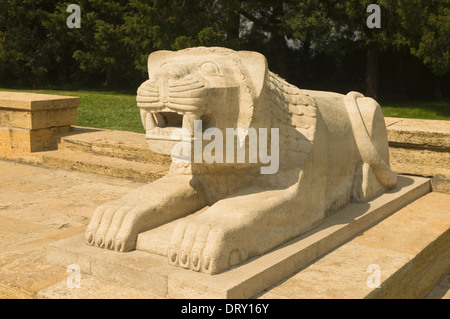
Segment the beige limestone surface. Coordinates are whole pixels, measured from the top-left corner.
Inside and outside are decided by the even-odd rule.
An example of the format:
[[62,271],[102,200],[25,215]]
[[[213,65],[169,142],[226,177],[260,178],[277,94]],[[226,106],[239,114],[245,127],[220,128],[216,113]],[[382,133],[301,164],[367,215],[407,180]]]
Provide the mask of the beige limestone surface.
[[76,123],[76,108],[71,108],[65,109],[61,108],[55,109],[46,109],[38,111],[18,111],[15,109],[0,109],[0,126],[7,126],[15,128],[32,129],[32,130],[43,129],[53,127],[58,127],[71,125]]
[[8,92],[0,91],[0,107],[3,108],[25,110],[30,110],[34,111],[47,109],[70,108],[78,107],[79,105],[80,98],[76,97],[60,96],[56,95],[42,94],[22,92]]
[[[446,277],[440,278],[450,267],[450,212],[449,208],[450,194],[432,192],[415,201],[334,251],[326,255],[288,279],[271,288],[268,292],[259,297],[264,298],[421,298],[428,294],[429,298],[441,298],[449,294],[442,291],[447,284]],[[380,288],[370,287],[371,279],[375,271],[374,265],[378,268],[380,276]],[[436,290],[430,292],[429,287],[423,284],[427,282],[437,282]],[[434,249],[440,249],[439,253],[433,254]]]
[[432,120],[416,119],[394,118],[386,118],[386,125],[388,128],[388,136],[390,144],[398,143],[403,144],[407,144],[421,146],[425,148],[436,149],[440,148],[441,150],[450,149],[450,121],[446,120]]
[[[289,83],[269,70],[266,58],[258,52],[232,50],[219,47],[198,47],[175,51],[157,51],[150,54],[148,60],[148,78],[138,89],[136,98],[149,147],[154,152],[172,156],[172,165],[167,175],[125,196],[97,208],[86,231],[86,244],[119,252],[135,251],[138,234],[210,206],[199,215],[188,217],[174,229],[169,241],[166,256],[170,265],[210,274],[217,274],[242,263],[252,257],[262,255],[274,248],[318,226],[324,219],[352,202],[367,202],[376,196],[396,187],[397,174],[389,168],[388,142],[383,114],[377,102],[356,92],[342,94],[301,89]],[[264,144],[270,145],[270,167],[262,154],[268,151]],[[214,145],[203,143],[202,135],[206,141],[213,130]],[[237,134],[241,151],[236,151],[234,141]],[[239,137],[239,132],[249,136],[245,140]]]
[[403,118],[386,118],[386,122],[388,135],[390,154],[390,161],[392,169],[400,174],[410,174],[433,177],[432,184],[435,191],[450,193],[450,121],[440,120],[407,119]]
[[[97,205],[112,198],[126,193],[144,184],[139,182],[53,168],[53,169],[0,160],[0,182],[2,186],[0,193],[0,298],[32,298],[41,291],[40,297],[53,298],[155,298],[152,294],[145,293],[106,282],[83,275],[83,285],[81,290],[74,289],[68,290],[65,281],[68,276],[65,267],[55,266],[46,261],[46,251],[49,244],[58,240],[71,237],[78,234],[82,236],[91,214]],[[442,278],[428,298],[449,298],[448,279]],[[431,207],[448,203],[448,197],[434,197],[425,204],[428,211],[432,211]],[[274,289],[273,294],[264,297],[280,297]],[[288,279],[291,288],[293,280]]]
[[76,124],[76,112],[81,100],[77,97],[73,97],[19,92],[0,92],[0,157],[13,157],[21,153],[27,153],[50,149],[55,147],[54,135],[69,132],[72,125]]
[[32,298],[36,291],[67,277],[67,273],[65,268],[54,266],[46,262],[46,247],[50,242],[84,232],[91,216],[94,207],[125,193],[143,184],[138,182],[78,172],[38,167],[0,160],[0,298]]
[[[182,115],[182,127],[192,132],[192,122],[205,116],[224,119],[225,123],[214,122],[222,129],[237,123],[239,128],[280,126],[285,130],[281,144],[284,157],[280,173],[270,178],[257,180],[263,187],[253,187],[250,182],[241,191],[242,179],[254,180],[255,174],[238,172],[237,182],[229,179],[229,171],[223,171],[225,179],[216,181],[218,171],[203,171],[215,180],[200,181],[201,187],[194,185],[198,180],[191,179],[186,172],[159,179],[135,192],[130,192],[119,200],[112,200],[96,210],[86,233],[87,242],[103,248],[129,251],[134,248],[138,233],[211,204],[207,211],[176,228],[166,252],[169,263],[198,271],[217,273],[262,253],[319,224],[323,217],[346,205],[351,199],[365,201],[395,184],[395,175],[388,167],[387,143],[383,118],[376,104],[353,92],[345,96],[328,92],[315,92],[295,88],[268,71],[264,57],[250,52],[226,52],[221,58],[229,55],[234,60],[219,59],[214,55],[223,49],[198,48],[182,57],[187,64],[186,69],[180,70],[173,53],[159,52],[149,60],[150,79],[138,90],[138,104],[142,111],[142,120],[149,136],[165,130],[160,118],[174,112]],[[34,128],[51,128],[52,123],[46,122],[54,115],[56,125],[62,117],[74,120],[74,116],[59,112],[61,107],[71,107],[62,103],[58,97],[18,94],[17,97],[5,96],[0,100],[3,106],[0,118],[3,122],[24,127],[2,130],[1,145],[13,149],[24,141],[29,130],[31,138]],[[396,140],[396,131],[405,136],[400,120],[388,125],[398,127],[391,140],[394,145],[413,145],[412,149],[447,151],[446,128],[435,131],[418,130],[405,142]],[[243,82],[238,82],[242,100],[236,101],[232,91],[236,89],[232,69],[233,62],[240,69]],[[237,103],[237,119],[233,113],[218,117],[214,112],[227,111],[228,102]],[[21,142],[8,147],[7,137],[20,136],[20,132],[25,132],[25,138],[10,139]],[[188,69],[203,72],[199,78],[196,74],[185,77]],[[433,143],[432,148],[420,138],[423,132]],[[304,154],[298,158],[289,158],[293,150]],[[263,118],[277,118],[276,123],[263,123]],[[274,220],[270,215],[275,211],[284,215]],[[16,229],[13,222],[6,220],[7,229]],[[231,100],[220,100],[222,89]],[[22,112],[18,114],[4,111],[5,108]],[[122,162],[122,171],[127,170],[127,162]],[[207,110],[210,105],[219,106],[216,110]],[[71,153],[64,159],[71,165]],[[260,114],[250,114],[256,110],[264,112]],[[323,125],[334,132],[328,134]],[[414,131],[406,124],[406,132]],[[204,61],[199,52],[207,54]],[[51,114],[43,113],[48,109],[53,109]],[[300,215],[298,206],[306,211]],[[267,117],[266,110],[274,113]],[[350,139],[353,143],[341,143]],[[306,203],[316,207],[302,206]],[[33,112],[37,115],[32,122]],[[324,145],[333,146],[327,150]]]
[[[138,250],[121,254],[84,244],[83,235],[79,235],[52,243],[48,246],[47,261],[63,266],[75,263],[80,266],[81,273],[95,276],[95,278],[137,289],[163,297],[174,298],[250,298],[293,273],[320,256],[337,247],[356,234],[374,225],[389,214],[395,213],[398,209],[430,191],[430,179],[399,176],[399,188],[368,203],[352,204],[334,215],[328,217],[320,227],[258,258],[251,260],[245,264],[220,274],[211,276],[207,274],[171,267],[163,257],[167,240],[173,231],[183,219],[178,220],[141,234],[138,239]],[[41,292],[41,297],[53,296],[55,292],[52,287]],[[391,264],[392,269],[400,269],[408,262],[402,259],[402,263]],[[430,254],[434,259],[437,254]],[[409,237],[402,240],[408,241]]]

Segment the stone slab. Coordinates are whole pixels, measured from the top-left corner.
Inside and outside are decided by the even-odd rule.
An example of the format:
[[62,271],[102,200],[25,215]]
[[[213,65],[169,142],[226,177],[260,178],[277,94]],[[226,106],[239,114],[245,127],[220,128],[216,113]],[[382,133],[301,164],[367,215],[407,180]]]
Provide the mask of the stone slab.
[[54,127],[33,130],[29,129],[0,126],[0,157],[4,157],[6,158],[20,156],[20,154],[34,152],[56,148],[56,141],[53,137],[57,134],[61,134],[70,131],[71,127],[70,125],[66,126]]
[[390,158],[391,168],[396,172],[404,174],[406,173],[433,177],[441,177],[446,179],[450,179],[450,152],[439,152],[422,149],[409,149],[392,147],[390,150]]
[[73,107],[73,108],[46,109],[37,111],[25,111],[13,109],[0,109],[0,126],[4,126],[14,128],[19,128],[32,129],[32,130],[72,125],[76,123],[77,108]]
[[[436,192],[432,192],[418,199],[353,239],[269,290],[260,296],[260,298],[375,298],[423,298],[427,293],[440,279],[450,266],[450,213],[448,206],[450,195]],[[379,288],[372,286],[376,269],[380,277]]]
[[18,92],[0,92],[0,157],[12,157],[19,156],[23,153],[40,151],[55,148],[56,146],[54,135],[64,133],[69,131],[72,125],[76,124],[76,111],[80,103],[79,97],[71,97],[41,94]]
[[49,245],[47,249],[47,262],[65,267],[74,264],[79,266],[83,274],[91,275],[102,280],[145,291],[163,297],[167,295],[167,285],[168,275],[174,271],[173,267],[168,265],[165,257],[140,251],[135,251],[119,254],[116,252],[86,245],[84,239],[84,233]]
[[[35,297],[38,299],[158,299],[158,297],[149,293],[144,292],[140,290],[119,286],[103,281],[99,280],[95,277],[83,274],[80,279],[80,287],[72,286],[68,289],[67,280],[63,280],[47,287],[37,292]],[[0,298],[1,296],[1,290],[0,292]]]
[[80,106],[80,98],[78,97],[61,96],[57,95],[42,94],[22,92],[8,92],[2,91],[0,94],[0,108],[8,109],[25,110],[29,110],[34,111],[47,109],[68,108],[72,108]]
[[355,203],[351,204],[339,212],[327,218],[321,226],[301,236],[262,256],[254,258],[243,264],[221,274],[211,275],[169,266],[165,257],[138,250],[120,254],[116,252],[85,245],[84,236],[80,235],[53,243],[48,246],[47,261],[66,267],[74,263],[79,265],[82,272],[110,282],[147,291],[160,297],[177,298],[250,298],[290,275],[299,269],[348,240],[358,233],[370,227],[412,201],[422,196],[430,191],[430,180],[425,178],[400,176],[397,188],[367,203],[359,204]]
[[138,180],[153,181],[166,175],[168,171],[168,167],[163,165],[158,164],[130,161],[123,159],[77,151],[72,151],[68,149],[46,152],[41,156],[42,164],[51,167],[59,167],[69,169],[74,169],[80,171],[96,173],[115,177],[128,178]]
[[387,128],[389,144],[392,145],[413,145],[416,147],[432,149],[450,150],[450,121],[442,120],[404,119],[406,118],[386,118],[385,120]]
[[94,210],[97,206],[122,196],[144,184],[133,181],[54,168],[50,169],[36,166],[22,164],[0,159],[0,299],[25,298],[33,298],[36,292],[59,281],[67,278],[66,268],[51,264],[46,261],[46,247],[52,242],[73,236],[77,234],[83,234]]
[[440,120],[431,120],[396,118],[385,118],[387,129],[389,143],[390,161],[391,168],[396,172],[400,174],[409,174],[432,177],[432,190],[438,192],[450,193],[450,121]]
[[[60,168],[71,169],[116,177],[152,181],[163,176],[168,172],[171,161],[170,156],[165,156],[153,153],[149,150],[144,134],[130,132],[79,127],[55,128],[48,129],[48,138],[52,139],[51,147],[42,151],[31,152],[28,134],[29,130],[5,128],[3,131],[0,126],[0,158],[5,158],[29,164]],[[45,130],[35,130],[40,132]]]
[[73,130],[73,134],[61,137],[62,147],[72,150],[124,159],[137,162],[162,165],[169,167],[171,163],[171,157],[154,153],[149,148],[144,134],[139,133],[111,130],[88,129],[75,126]]

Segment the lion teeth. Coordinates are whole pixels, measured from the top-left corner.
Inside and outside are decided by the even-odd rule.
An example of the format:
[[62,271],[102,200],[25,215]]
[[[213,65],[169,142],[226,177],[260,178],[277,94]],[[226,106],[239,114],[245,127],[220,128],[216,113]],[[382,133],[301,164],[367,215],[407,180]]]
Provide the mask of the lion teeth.
[[140,111],[141,121],[144,127],[145,129],[146,127],[146,115],[148,112],[143,109],[140,109]]
[[193,135],[194,133],[194,120],[200,120],[200,114],[199,114],[188,112],[187,111],[183,117],[183,119],[182,128],[185,129],[189,130],[190,134]]
[[157,125],[155,121],[155,119],[152,113],[148,112],[146,112],[145,127],[146,131],[150,131],[154,129]]

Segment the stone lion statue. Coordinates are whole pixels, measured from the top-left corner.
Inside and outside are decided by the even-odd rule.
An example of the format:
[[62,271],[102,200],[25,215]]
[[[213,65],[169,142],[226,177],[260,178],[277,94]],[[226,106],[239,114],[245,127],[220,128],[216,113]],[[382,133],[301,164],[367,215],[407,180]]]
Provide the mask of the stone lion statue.
[[[397,175],[390,170],[386,129],[380,106],[374,100],[356,92],[343,94],[299,89],[268,70],[266,58],[259,53],[218,48],[199,47],[175,51],[158,51],[149,55],[148,64],[149,79],[140,86],[137,92],[137,100],[149,145],[155,152],[169,154],[173,146],[181,140],[173,138],[173,131],[178,127],[193,133],[194,121],[201,121],[203,131],[213,127],[225,132],[227,128],[244,130],[277,128],[277,138],[278,170],[271,174],[261,174],[260,168],[266,164],[261,161],[248,161],[252,150],[247,139],[242,145],[247,152],[245,161],[219,162],[173,161],[167,176],[146,185],[117,200],[96,208],[86,232],[86,242],[91,245],[118,251],[129,251],[135,249],[138,234],[182,217],[188,216],[176,226],[167,250],[168,263],[181,267],[213,274],[218,273],[268,251],[319,225],[325,217],[339,210],[352,201],[364,202],[396,185]],[[266,145],[270,144],[276,136],[267,133]],[[221,156],[220,150],[216,149],[215,155]]]

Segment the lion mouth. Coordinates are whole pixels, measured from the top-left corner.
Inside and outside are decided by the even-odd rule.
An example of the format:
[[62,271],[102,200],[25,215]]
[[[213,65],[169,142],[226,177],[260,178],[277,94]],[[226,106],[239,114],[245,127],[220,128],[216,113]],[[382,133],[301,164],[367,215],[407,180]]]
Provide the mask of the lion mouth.
[[202,120],[202,112],[184,112],[171,110],[170,108],[165,108],[160,111],[141,109],[141,119],[146,131],[146,136],[148,139],[159,140],[181,140],[180,134],[174,134],[174,130],[179,129],[183,129],[184,132],[189,132],[192,138],[194,131],[194,121],[198,120]]
[[193,136],[194,124],[194,120],[202,120],[205,110],[207,95],[207,89],[201,80],[193,76],[188,76],[177,80],[169,78],[164,78],[146,81],[139,87],[137,97],[137,104],[141,111],[141,119],[146,131],[147,138],[158,140],[168,140],[181,139],[173,136],[174,129],[182,128],[188,130]]
[[[165,108],[160,111],[141,109],[141,119],[146,131],[146,138],[149,146],[152,151],[160,154],[171,155],[171,151],[174,145],[180,141],[192,143],[198,136],[194,131],[195,129],[203,133],[207,128],[214,127],[215,119],[210,112],[189,112],[175,111],[168,108]],[[200,120],[200,126],[195,122]],[[182,130],[177,132],[176,130]]]

